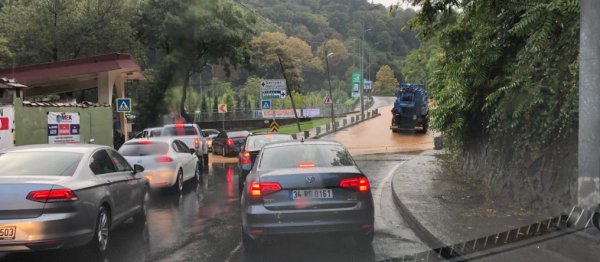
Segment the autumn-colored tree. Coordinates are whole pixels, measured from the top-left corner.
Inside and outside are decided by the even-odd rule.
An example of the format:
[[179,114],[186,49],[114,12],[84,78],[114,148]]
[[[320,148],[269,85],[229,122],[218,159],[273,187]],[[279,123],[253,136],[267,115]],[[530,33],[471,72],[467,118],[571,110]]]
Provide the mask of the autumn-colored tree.
[[296,37],[288,37],[286,34],[278,32],[264,32],[253,38],[250,43],[253,53],[252,61],[255,68],[256,73],[265,77],[278,78],[282,77],[280,68],[279,59],[280,57],[284,65],[286,76],[291,87],[296,88],[301,85],[304,81],[302,74],[305,72],[323,72],[323,65],[320,59],[313,56],[311,49],[308,43]]
[[347,70],[349,66],[350,57],[349,52],[347,48],[343,42],[337,39],[330,39],[321,45],[317,50],[317,56],[321,59],[323,64],[325,63],[325,49],[327,49],[327,52],[333,54],[333,55],[328,58],[331,74],[332,76],[336,76],[341,79],[344,79]]
[[395,77],[394,73],[391,68],[391,67],[387,65],[383,65],[379,70],[376,75],[376,80],[374,84],[373,91],[375,94],[384,95],[393,95],[395,90],[398,88],[399,84],[398,80]]

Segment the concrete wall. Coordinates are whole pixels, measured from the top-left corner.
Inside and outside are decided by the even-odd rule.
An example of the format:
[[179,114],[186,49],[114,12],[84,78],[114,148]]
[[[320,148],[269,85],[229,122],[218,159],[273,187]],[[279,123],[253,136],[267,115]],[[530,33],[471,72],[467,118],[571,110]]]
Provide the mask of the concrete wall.
[[15,116],[15,133],[16,145],[43,144],[48,144],[48,119],[47,112],[76,112],[80,114],[80,134],[82,143],[87,143],[91,138],[95,139],[95,144],[113,146],[113,134],[112,111],[112,107],[90,107],[86,108],[74,107],[26,107],[22,105],[22,100],[18,98],[14,100]]

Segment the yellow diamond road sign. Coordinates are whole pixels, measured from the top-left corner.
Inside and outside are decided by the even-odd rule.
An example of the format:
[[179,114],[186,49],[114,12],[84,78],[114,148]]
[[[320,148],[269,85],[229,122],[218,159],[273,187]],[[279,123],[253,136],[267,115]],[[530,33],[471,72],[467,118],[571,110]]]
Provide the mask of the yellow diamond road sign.
[[272,123],[271,121],[270,129],[271,127],[271,132],[279,132],[279,127],[280,127],[278,123],[277,123],[274,119]]

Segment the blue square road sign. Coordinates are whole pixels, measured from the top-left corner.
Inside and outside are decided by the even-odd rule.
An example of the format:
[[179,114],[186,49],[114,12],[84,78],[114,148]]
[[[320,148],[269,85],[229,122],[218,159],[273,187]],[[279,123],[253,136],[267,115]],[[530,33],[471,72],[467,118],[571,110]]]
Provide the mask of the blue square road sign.
[[264,109],[271,109],[271,101],[269,100],[262,100],[261,103],[261,108]]
[[116,105],[117,109],[115,110],[118,112],[131,112],[132,105],[131,100],[130,98],[117,98]]

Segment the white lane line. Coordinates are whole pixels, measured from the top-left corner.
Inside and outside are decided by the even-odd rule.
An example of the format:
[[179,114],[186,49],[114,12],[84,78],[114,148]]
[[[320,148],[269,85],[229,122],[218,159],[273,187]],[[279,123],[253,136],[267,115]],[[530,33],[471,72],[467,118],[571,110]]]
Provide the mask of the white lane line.
[[[375,217],[377,218],[381,218],[381,200],[383,192],[383,190],[389,183],[389,182],[395,173],[403,164],[407,162],[408,161],[403,161],[403,162],[396,164],[389,172],[386,176],[381,182],[373,197],[374,198],[375,208]],[[377,225],[377,222],[382,223],[381,219],[375,219]]]
[[242,245],[241,241],[229,254],[226,260],[224,261],[226,262],[230,262],[234,255],[241,249]]

